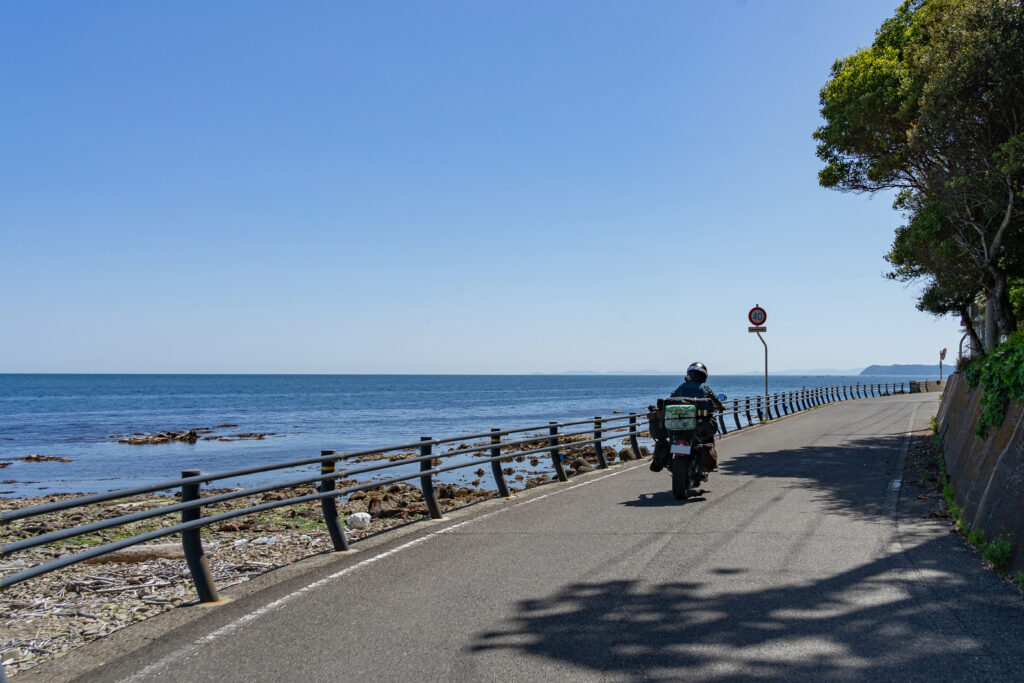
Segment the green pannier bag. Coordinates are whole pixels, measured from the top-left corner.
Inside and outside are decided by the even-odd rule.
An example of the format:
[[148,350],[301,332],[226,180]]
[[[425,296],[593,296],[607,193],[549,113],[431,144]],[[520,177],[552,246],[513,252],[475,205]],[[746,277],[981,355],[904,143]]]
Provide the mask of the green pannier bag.
[[670,431],[679,431],[692,430],[696,429],[697,418],[696,420],[697,411],[695,405],[666,405],[664,409],[665,413],[665,428]]

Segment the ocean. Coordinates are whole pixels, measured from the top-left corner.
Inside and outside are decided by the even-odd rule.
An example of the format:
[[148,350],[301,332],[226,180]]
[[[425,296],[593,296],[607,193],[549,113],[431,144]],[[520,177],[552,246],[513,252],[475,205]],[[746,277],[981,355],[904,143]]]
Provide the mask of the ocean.
[[[322,449],[350,451],[411,442],[425,436],[439,438],[486,431],[495,427],[504,429],[645,410],[658,396],[668,396],[681,379],[670,376],[595,375],[87,375],[0,374],[0,495],[21,497],[66,492],[94,492],[176,478],[183,469],[197,468],[207,472],[317,456]],[[119,444],[117,436],[220,426],[211,433],[231,439],[233,434],[274,433],[261,440],[200,440],[193,444],[176,442],[153,445]],[[798,376],[769,376],[770,393],[841,384],[896,382],[908,380],[902,377]],[[763,376],[711,376],[709,385],[733,399],[763,392]],[[221,485],[250,485],[283,476],[281,472]],[[67,458],[72,462],[28,462],[19,459],[31,455]]]

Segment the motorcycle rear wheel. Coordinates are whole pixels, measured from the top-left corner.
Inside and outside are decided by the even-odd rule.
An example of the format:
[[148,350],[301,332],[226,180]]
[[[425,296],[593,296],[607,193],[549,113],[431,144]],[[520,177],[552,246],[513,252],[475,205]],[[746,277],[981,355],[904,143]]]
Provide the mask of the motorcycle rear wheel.
[[687,499],[689,495],[691,480],[691,464],[694,454],[677,457],[673,457],[672,464],[672,492],[675,498],[680,500]]

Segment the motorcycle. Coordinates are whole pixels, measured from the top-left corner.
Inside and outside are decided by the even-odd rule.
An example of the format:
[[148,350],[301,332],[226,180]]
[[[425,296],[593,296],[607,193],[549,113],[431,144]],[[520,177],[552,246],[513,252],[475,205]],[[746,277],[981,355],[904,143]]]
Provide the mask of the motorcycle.
[[[668,468],[672,477],[672,492],[676,499],[688,499],[701,483],[707,481],[709,475],[702,469],[701,462],[711,460],[709,451],[714,445],[714,436],[718,429],[714,416],[715,408],[714,402],[708,399],[673,398],[659,400],[659,409],[664,411],[664,432],[667,436],[669,455]],[[719,402],[725,402],[725,394],[718,396]]]

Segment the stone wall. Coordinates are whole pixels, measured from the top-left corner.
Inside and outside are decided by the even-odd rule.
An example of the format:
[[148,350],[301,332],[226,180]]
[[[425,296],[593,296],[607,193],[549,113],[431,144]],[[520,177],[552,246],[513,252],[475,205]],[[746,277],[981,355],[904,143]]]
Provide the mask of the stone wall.
[[1005,539],[1013,543],[1014,549],[1010,564],[1011,573],[1024,569],[1024,405],[1011,405],[999,430],[990,430],[988,438],[983,440],[974,433],[980,413],[981,388],[970,390],[960,372],[950,376],[937,417],[939,432],[942,437],[946,468],[955,492],[955,502],[964,508],[963,519],[973,529],[982,529],[988,541]]

